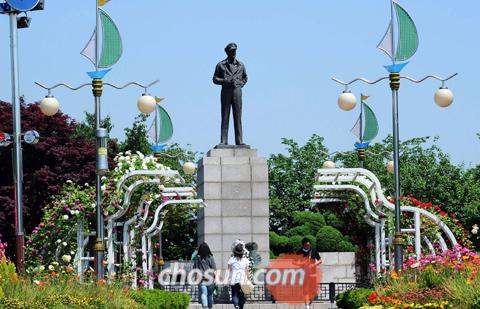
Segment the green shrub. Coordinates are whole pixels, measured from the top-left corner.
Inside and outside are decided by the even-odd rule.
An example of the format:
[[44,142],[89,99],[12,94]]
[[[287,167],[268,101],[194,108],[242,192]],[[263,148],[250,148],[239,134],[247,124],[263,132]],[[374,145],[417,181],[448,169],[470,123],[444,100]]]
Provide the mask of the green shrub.
[[17,277],[15,264],[12,262],[7,260],[5,256],[3,256],[0,261],[0,285],[3,285],[10,280],[14,279]]
[[358,250],[358,248],[356,246],[349,242],[345,240],[343,240],[338,244],[337,251],[340,252],[357,252]]
[[359,289],[354,289],[347,295],[349,296],[347,300],[348,303],[351,307],[351,309],[355,309],[359,308],[368,303],[368,302],[367,298],[370,296],[373,291],[374,290],[362,288],[357,288]]
[[344,240],[343,236],[340,231],[339,231],[333,227],[329,226],[323,226],[318,232],[316,236],[317,240],[317,247],[320,252],[334,252],[338,250],[339,243]]
[[480,296],[476,296],[478,297],[473,301],[475,302],[471,305],[471,309],[480,309]]
[[296,235],[289,238],[289,246],[292,250],[292,252],[295,252],[299,250],[301,246],[301,242],[303,238],[303,236]]
[[188,294],[177,292],[172,292],[160,290],[139,290],[130,292],[131,298],[137,302],[144,305],[149,309],[187,309],[190,303],[190,298]]
[[367,297],[374,291],[370,289],[360,288],[356,288],[358,289],[353,289],[337,295],[336,300],[336,304],[338,308],[347,309],[357,309],[368,303]]
[[280,236],[280,240],[277,248],[278,252],[278,254],[283,253],[291,253],[293,249],[293,248],[290,247],[289,238],[285,236]]
[[280,239],[280,235],[278,235],[275,231],[274,233],[273,231],[269,233],[269,236],[270,248],[275,248],[279,246]]
[[344,228],[345,226],[343,221],[339,220],[336,214],[330,211],[328,211],[323,214],[326,224],[327,225],[333,226],[335,228],[340,230]]
[[419,279],[419,283],[421,287],[426,288],[434,288],[439,286],[443,283],[445,279],[443,275],[435,270],[433,266],[429,265],[423,271]]
[[293,248],[292,249],[289,243],[289,238],[285,236],[281,236],[277,234],[274,232],[270,232],[270,247],[274,254],[278,255],[282,253],[288,253],[292,252]]
[[356,247],[351,243],[349,242],[347,238],[342,235],[340,231],[339,231],[333,227],[329,226],[323,226],[316,235],[317,247],[320,252],[353,252],[357,251]]
[[293,214],[293,222],[294,226],[298,226],[305,225],[315,234],[319,229],[326,225],[325,220],[322,214],[314,212],[304,211],[295,211]]
[[315,234],[319,230],[313,230],[310,225],[302,224],[304,225],[297,226],[285,232],[285,236],[289,237],[296,236],[301,236],[302,238],[306,235],[310,235]]
[[346,300],[347,296],[350,291],[346,291],[341,293],[340,293],[336,295],[336,306],[339,308],[346,308]]

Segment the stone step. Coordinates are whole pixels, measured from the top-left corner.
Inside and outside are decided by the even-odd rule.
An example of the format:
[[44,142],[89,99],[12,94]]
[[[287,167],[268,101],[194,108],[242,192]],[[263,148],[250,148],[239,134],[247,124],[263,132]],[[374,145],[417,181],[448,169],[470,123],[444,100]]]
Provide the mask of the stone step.
[[[280,304],[264,303],[259,304],[246,304],[243,309],[303,309],[306,307],[303,305],[298,305]],[[335,304],[327,303],[324,302],[320,303],[314,303],[309,307],[312,309],[335,309],[337,308]],[[216,304],[212,309],[233,309],[233,304]],[[197,304],[190,304],[189,309],[202,309],[201,305]]]

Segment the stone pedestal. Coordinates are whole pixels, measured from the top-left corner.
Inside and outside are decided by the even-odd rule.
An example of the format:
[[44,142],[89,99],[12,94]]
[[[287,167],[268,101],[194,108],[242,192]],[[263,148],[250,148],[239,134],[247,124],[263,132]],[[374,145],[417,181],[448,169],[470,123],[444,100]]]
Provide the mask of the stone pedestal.
[[207,242],[211,249],[219,269],[226,269],[228,260],[231,255],[231,245],[237,239],[247,242],[256,242],[258,246],[258,251],[262,258],[261,268],[269,264],[269,205],[268,182],[268,168],[266,158],[257,157],[257,151],[253,149],[230,148],[232,149],[211,149],[205,157],[198,162],[198,195],[206,201],[207,207],[199,211],[198,226],[198,242]]

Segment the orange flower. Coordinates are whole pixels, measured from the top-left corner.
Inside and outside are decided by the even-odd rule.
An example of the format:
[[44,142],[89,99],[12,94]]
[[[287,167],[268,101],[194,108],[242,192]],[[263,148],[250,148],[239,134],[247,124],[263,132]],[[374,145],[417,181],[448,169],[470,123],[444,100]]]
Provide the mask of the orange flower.
[[392,302],[392,298],[387,296],[385,296],[381,299],[386,303],[388,303]]

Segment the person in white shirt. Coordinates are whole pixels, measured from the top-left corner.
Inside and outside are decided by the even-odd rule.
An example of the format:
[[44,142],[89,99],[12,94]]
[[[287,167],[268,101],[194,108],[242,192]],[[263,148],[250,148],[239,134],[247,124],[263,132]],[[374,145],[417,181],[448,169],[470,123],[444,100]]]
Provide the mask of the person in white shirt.
[[247,280],[249,275],[248,271],[249,261],[244,255],[244,246],[241,242],[234,247],[233,252],[233,256],[229,259],[228,263],[229,277],[229,281],[231,288],[232,302],[235,309],[243,309],[245,302],[245,295],[241,289],[241,284]]

